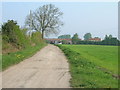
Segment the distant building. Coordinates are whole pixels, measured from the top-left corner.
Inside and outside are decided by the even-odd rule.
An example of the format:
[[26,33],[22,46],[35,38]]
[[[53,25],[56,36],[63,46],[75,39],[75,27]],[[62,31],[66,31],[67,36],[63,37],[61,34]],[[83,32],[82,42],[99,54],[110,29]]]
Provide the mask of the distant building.
[[50,43],[54,44],[58,44],[61,43],[61,45],[63,41],[66,41],[66,44],[72,44],[72,40],[70,39],[60,39],[52,38],[54,39],[49,38],[51,39],[46,38],[45,40]]
[[[50,43],[55,44],[63,44],[64,41],[65,43],[66,44],[72,44],[72,39],[58,39],[54,38],[52,39],[46,38],[45,40]],[[81,40],[81,39],[80,38],[80,40]]]
[[95,37],[96,38],[91,38],[87,40],[89,41],[101,41],[101,38]]

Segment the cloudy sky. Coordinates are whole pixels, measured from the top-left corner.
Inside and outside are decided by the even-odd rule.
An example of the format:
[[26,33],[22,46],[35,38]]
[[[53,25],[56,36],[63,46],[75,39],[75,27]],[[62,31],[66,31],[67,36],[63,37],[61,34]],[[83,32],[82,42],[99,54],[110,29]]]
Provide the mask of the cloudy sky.
[[[70,34],[71,36],[75,33],[78,33],[80,38],[84,39],[83,38],[84,34],[89,32],[91,33],[93,37],[99,37],[103,39],[106,34],[111,34],[115,37],[118,37],[118,3],[116,2],[3,2],[2,5],[2,23],[12,19],[18,22],[18,25],[22,26],[20,27],[24,26],[25,19],[28,14],[29,14],[30,10],[35,11],[38,7],[43,5],[46,4],[53,4],[57,7],[64,13],[62,19],[60,19],[64,22],[64,26],[60,29],[61,31],[59,35],[58,36],[64,34]],[[57,36],[51,35],[50,38],[54,38],[57,37]]]

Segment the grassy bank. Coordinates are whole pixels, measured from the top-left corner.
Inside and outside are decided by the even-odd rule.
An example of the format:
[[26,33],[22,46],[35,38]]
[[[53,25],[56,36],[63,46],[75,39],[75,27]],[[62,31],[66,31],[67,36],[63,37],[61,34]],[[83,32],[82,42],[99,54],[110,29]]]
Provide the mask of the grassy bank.
[[72,78],[70,82],[71,82],[71,86],[73,87],[90,88],[117,88],[118,86],[118,79],[112,74],[117,74],[118,72],[118,65],[117,52],[118,54],[116,47],[102,46],[98,46],[92,45],[94,46],[84,45],[59,45],[59,48],[64,52],[68,59],[70,64],[70,70]]
[[16,21],[12,20],[8,20],[7,22],[2,25],[2,70],[4,70],[10,66],[18,63],[26,58],[30,57],[31,56],[37,52],[39,50],[46,45],[45,41],[42,38],[42,36],[40,32],[36,31],[37,32],[31,32],[33,33],[29,34],[28,35],[29,29],[25,28],[21,29],[19,25],[18,25]]
[[43,44],[39,44],[35,46],[31,47],[33,46],[27,48],[23,50],[20,50],[20,51],[7,54],[2,55],[2,70],[4,70],[12,65],[16,64],[29,57],[33,55],[47,44],[44,43]]
[[81,54],[81,56],[82,56],[93,63],[101,67],[102,68],[103,68],[109,71],[113,74],[118,74],[118,47],[116,46],[109,46],[95,45],[70,45],[72,46],[68,45],[64,45],[64,47],[70,48],[72,50],[77,52]]

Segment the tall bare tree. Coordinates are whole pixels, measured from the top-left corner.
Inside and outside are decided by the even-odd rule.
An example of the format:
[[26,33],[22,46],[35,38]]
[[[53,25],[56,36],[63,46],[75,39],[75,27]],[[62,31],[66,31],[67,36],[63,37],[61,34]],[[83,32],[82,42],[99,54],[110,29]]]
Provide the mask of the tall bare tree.
[[44,5],[38,8],[35,12],[31,12],[27,17],[25,23],[25,25],[29,27],[29,28],[33,30],[40,31],[42,34],[42,38],[44,38],[44,35],[49,36],[47,35],[54,34],[58,34],[59,32],[60,27],[64,24],[63,23],[60,19],[60,17],[64,14],[59,10],[60,9],[54,6],[56,5],[49,4],[48,5]]

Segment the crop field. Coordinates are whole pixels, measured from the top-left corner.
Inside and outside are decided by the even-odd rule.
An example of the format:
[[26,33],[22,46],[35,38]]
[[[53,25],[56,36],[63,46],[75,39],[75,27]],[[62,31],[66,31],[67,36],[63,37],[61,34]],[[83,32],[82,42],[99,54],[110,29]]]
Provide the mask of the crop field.
[[72,78],[70,82],[71,82],[71,86],[74,87],[91,88],[118,88],[118,78],[119,80],[118,71],[118,47],[116,46],[111,46],[93,45],[58,45],[59,49],[60,47],[63,52],[64,52],[68,59],[70,64],[70,71]]

